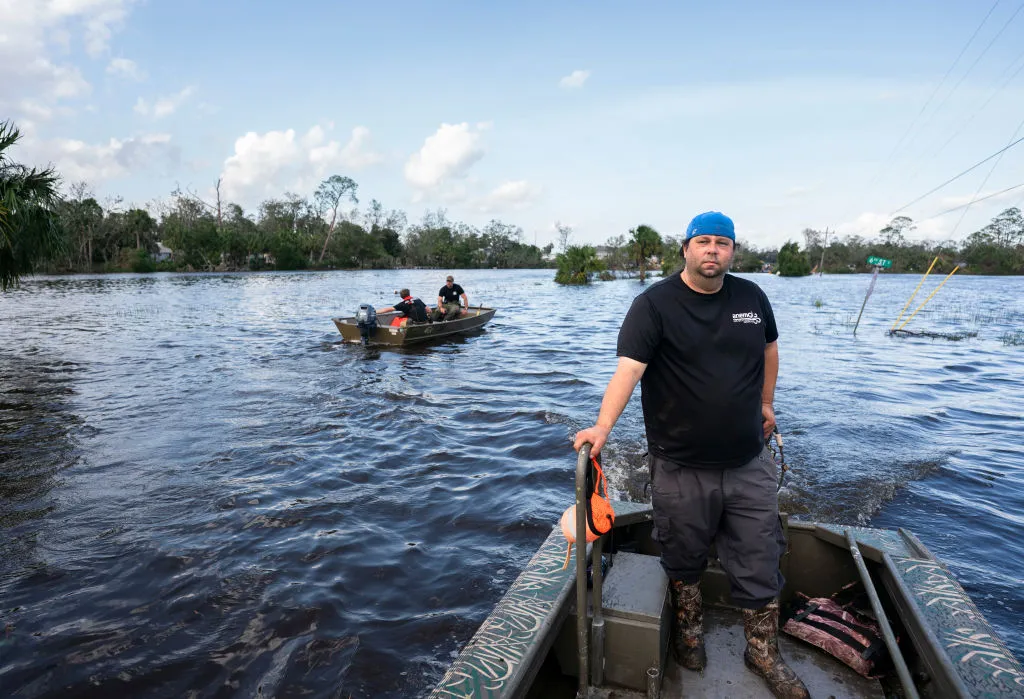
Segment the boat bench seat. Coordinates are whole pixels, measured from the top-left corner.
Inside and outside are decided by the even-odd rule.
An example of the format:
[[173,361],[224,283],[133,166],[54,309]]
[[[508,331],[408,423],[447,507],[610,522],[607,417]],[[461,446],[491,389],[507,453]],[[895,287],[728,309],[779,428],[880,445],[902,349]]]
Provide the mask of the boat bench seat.
[[647,689],[647,669],[657,668],[660,676],[663,672],[668,650],[672,611],[668,591],[669,581],[657,557],[635,553],[621,552],[614,556],[614,563],[605,578],[602,597],[605,629],[604,663],[604,676],[607,681],[617,685],[639,690]]

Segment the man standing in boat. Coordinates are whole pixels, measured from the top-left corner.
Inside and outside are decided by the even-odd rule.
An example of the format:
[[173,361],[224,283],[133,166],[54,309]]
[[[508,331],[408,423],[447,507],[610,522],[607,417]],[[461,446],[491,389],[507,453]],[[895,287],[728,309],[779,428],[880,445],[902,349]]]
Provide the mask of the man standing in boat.
[[464,306],[468,308],[468,299],[464,290],[460,285],[456,284],[452,275],[448,275],[445,285],[441,287],[438,293],[437,306],[432,315],[432,320],[453,320],[459,317],[462,308],[459,303],[460,296]]
[[596,425],[576,433],[574,448],[591,442],[593,454],[600,451],[639,381],[651,465],[655,535],[662,548],[662,564],[670,580],[675,619],[671,642],[677,663],[697,672],[706,666],[700,581],[712,543],[730,582],[732,602],[743,610],[747,666],[766,679],[776,697],[809,697],[805,686],[783,659],[778,648],[779,595],[784,581],[778,566],[786,545],[778,514],[777,466],[764,444],[775,425],[773,398],[779,366],[776,323],[768,298],[755,283],[726,274],[736,250],[734,223],[719,211],[697,215],[688,226],[680,253],[686,262],[682,272],[658,282],[635,298],[618,333],[618,366],[605,392]]

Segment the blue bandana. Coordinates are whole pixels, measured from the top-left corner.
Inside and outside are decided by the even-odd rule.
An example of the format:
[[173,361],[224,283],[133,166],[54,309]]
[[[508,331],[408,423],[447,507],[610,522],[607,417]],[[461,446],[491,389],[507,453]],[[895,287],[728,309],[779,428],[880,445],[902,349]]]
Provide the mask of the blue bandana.
[[735,233],[733,221],[720,212],[712,211],[700,214],[693,218],[687,228],[685,240],[689,240],[695,236],[710,235],[725,237],[735,241]]

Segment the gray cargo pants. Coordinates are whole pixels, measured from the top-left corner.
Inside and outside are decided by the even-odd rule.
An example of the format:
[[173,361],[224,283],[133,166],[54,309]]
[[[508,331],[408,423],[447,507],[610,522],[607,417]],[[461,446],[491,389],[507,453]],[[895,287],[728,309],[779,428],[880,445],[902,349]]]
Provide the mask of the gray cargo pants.
[[769,451],[765,448],[760,455],[741,467],[724,469],[702,469],[682,467],[653,455],[651,462],[653,489],[654,537],[662,546],[662,565],[669,578],[689,584],[698,581],[706,567],[709,550],[715,544],[717,556],[730,581],[732,601],[739,607],[754,609],[762,607],[781,592],[784,581],[778,562],[787,548],[778,511],[777,488],[777,466]]

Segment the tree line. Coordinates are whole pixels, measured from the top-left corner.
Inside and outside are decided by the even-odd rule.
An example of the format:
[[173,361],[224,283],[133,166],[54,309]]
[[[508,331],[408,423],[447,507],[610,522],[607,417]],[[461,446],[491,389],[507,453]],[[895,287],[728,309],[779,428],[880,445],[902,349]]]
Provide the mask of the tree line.
[[357,185],[351,178],[334,175],[323,181],[311,198],[292,193],[260,202],[255,217],[248,215],[237,203],[222,201],[218,193],[211,201],[180,189],[151,209],[119,208],[117,200],[102,206],[83,184],[75,184],[52,208],[64,241],[60,253],[47,260],[45,271],[57,272],[152,271],[209,271],[390,268],[424,266],[458,268],[515,268],[544,266],[544,255],[551,250],[524,243],[523,229],[494,219],[481,229],[449,219],[444,210],[430,211],[417,223],[408,225],[405,213],[372,200],[365,210],[345,208],[347,204],[358,204]]
[[[555,243],[540,247],[526,243],[523,228],[494,219],[481,228],[450,219],[445,210],[428,211],[419,222],[410,224],[405,213],[374,200],[359,210],[358,184],[350,178],[335,174],[325,179],[310,197],[288,192],[260,203],[253,217],[236,203],[222,199],[219,180],[210,198],[177,188],[168,199],[145,207],[127,206],[117,197],[99,203],[86,183],[73,183],[61,193],[59,175],[53,168],[37,169],[14,161],[8,154],[21,135],[11,122],[0,122],[0,288],[7,289],[26,273],[279,270],[429,267],[446,268],[524,268],[557,267],[556,282],[585,283],[594,277],[615,278],[615,272],[638,273],[642,279],[651,267],[667,272],[679,267],[681,236],[664,236],[647,224],[609,238],[603,246],[571,245],[572,227],[556,223],[558,256],[550,260]],[[871,241],[855,235],[828,242],[823,232],[806,228],[802,247],[792,240],[780,249],[741,244],[732,267],[739,272],[774,271],[789,275],[807,274],[820,262],[827,273],[864,272],[869,254],[893,259],[893,272],[922,272],[936,255],[946,262],[966,263],[966,273],[1024,274],[1024,223],[1018,208],[1009,208],[960,243],[911,242],[906,235],[915,229],[911,218],[897,217]]]
[[[805,276],[817,271],[832,274],[861,273],[870,271],[869,256],[883,257],[892,261],[891,271],[897,273],[923,273],[937,257],[936,270],[951,269],[958,264],[966,274],[1003,275],[1024,274],[1024,217],[1018,207],[1011,207],[998,214],[990,222],[961,241],[911,241],[906,235],[916,229],[913,220],[904,216],[895,217],[872,238],[852,235],[830,240],[827,232],[808,228],[802,232],[803,245],[792,239],[780,247],[758,247],[740,240],[731,268],[735,272],[777,272],[782,276]],[[612,236],[601,246],[567,246],[556,259],[558,268],[556,280],[562,283],[587,283],[593,279],[615,279],[614,271],[639,272],[642,280],[646,266],[659,262],[662,273],[667,274],[681,267],[680,251],[682,236],[662,236],[650,226],[642,225],[628,231],[629,235]]]

